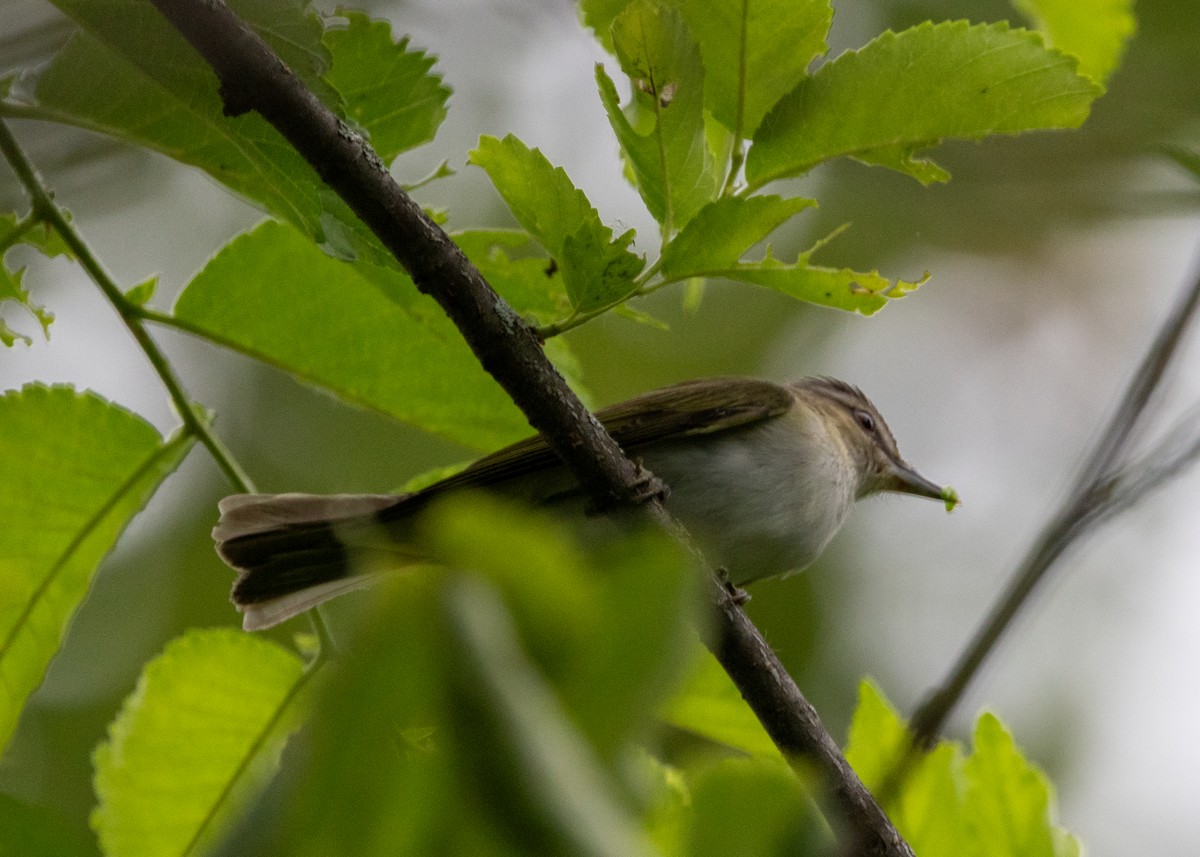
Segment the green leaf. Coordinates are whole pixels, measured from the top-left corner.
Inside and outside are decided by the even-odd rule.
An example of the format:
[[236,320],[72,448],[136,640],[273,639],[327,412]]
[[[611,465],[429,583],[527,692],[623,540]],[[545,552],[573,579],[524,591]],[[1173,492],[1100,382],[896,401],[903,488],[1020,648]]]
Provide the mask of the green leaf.
[[[914,760],[901,790],[894,794],[885,809],[911,845],[924,857],[954,857],[963,853],[967,835],[963,804],[965,791],[962,754],[956,743],[942,741],[933,750]],[[872,682],[865,680],[860,683],[858,704],[849,730],[846,757],[867,787],[878,794],[886,787],[909,747],[908,727]]]
[[[993,715],[983,714],[976,725],[973,754],[965,759],[958,745],[943,740],[933,750],[915,757],[898,789],[893,781],[890,801],[884,808],[915,852],[923,857],[955,857],[966,854],[994,857],[1078,857],[1079,841],[1056,824],[1052,790],[1044,775],[1021,755],[1009,734]],[[909,746],[907,727],[875,686],[865,680],[860,686],[859,703],[851,725],[846,757],[866,785],[877,793],[890,781]]]
[[299,657],[266,640],[231,629],[193,630],[171,642],[160,655],[146,664],[137,686],[109,728],[108,739],[94,751],[95,787],[99,802],[91,819],[107,857],[165,857],[193,852],[198,843],[208,842],[274,772],[288,734],[298,725],[300,704],[296,696],[306,682]]
[[365,132],[377,153],[387,162],[400,153],[431,141],[447,114],[446,103],[451,93],[439,75],[431,73],[436,60],[421,50],[408,48],[408,38],[393,43],[390,23],[373,20],[361,13],[344,11],[340,14],[350,22],[346,31],[331,30],[324,39],[336,60],[326,79],[343,96],[349,117]]
[[778,758],[778,749],[725,671],[709,652],[698,644],[693,646],[693,666],[680,687],[660,709],[660,716],[666,723],[755,756]]
[[1103,92],[1100,86],[1076,73],[1074,59],[1044,47],[1039,34],[1010,29],[1006,23],[975,25],[959,21],[934,24],[928,22],[899,33],[886,32],[860,50],[846,53],[823,66],[781,100],[761,123],[746,161],[746,178],[751,187],[802,173],[833,157],[847,156],[904,172],[925,183],[944,180],[949,176],[937,165],[915,155],[947,138],[976,140],[991,134],[1012,134],[1039,129],[1078,127],[1087,117],[1090,103]]
[[663,253],[660,267],[664,279],[673,280],[706,275],[710,271],[727,268],[735,264],[746,251],[765,238],[783,223],[802,210],[816,204],[813,200],[798,198],[785,199],[777,196],[754,196],[750,197],[727,197],[708,204],[667,246]]
[[1137,26],[1133,0],[1092,0],[1086,4],[1065,0],[1013,0],[1014,6],[1029,19],[1034,26],[1045,34],[1048,44],[1079,59],[1079,72],[1100,83],[1104,82],[1119,65],[1126,47],[1136,32]]
[[7,857],[94,857],[99,857],[97,846],[86,828],[56,812],[40,807],[26,805],[8,795],[0,793],[0,855]]
[[669,234],[683,227],[718,191],[718,177],[706,138],[703,111],[704,72],[698,48],[678,14],[649,0],[635,0],[614,21],[612,27],[615,49],[623,71],[631,80],[634,97],[626,112],[621,109],[615,86],[600,64],[595,68],[601,99],[648,210]]
[[162,479],[176,467],[191,444],[183,435],[166,443],[148,423],[91,393],[78,393],[68,388],[31,385],[0,396],[0,423],[5,441],[0,446],[0,581],[0,747],[8,741],[26,697],[37,687],[74,611],[86,593],[91,577],[130,519],[142,507]]
[[831,853],[834,843],[824,820],[819,817],[803,784],[782,759],[725,759],[703,771],[696,779],[693,791],[687,854],[691,857],[722,857],[735,854],[739,857],[773,857]]
[[[396,263],[367,228],[274,129],[255,112],[226,118],[213,71],[156,11],[139,0],[58,0],[57,5],[82,27],[37,79],[35,109],[45,119],[76,125],[143,146],[199,168],[229,188],[304,231],[329,253],[345,258],[361,257],[389,267]],[[391,149],[424,138],[440,119],[445,107],[438,101],[439,80],[431,74],[416,80],[415,68],[428,62],[423,54],[398,47],[390,55],[381,46],[379,32],[360,23],[347,32],[322,34],[320,20],[296,0],[276,0],[266,5],[246,0],[235,6],[336,112],[363,117],[369,109],[378,119],[368,125]],[[329,75],[347,87],[346,100],[320,77],[330,66]],[[413,123],[411,138],[399,128],[401,114]],[[383,88],[371,89],[369,80],[388,82]]]
[[[0,308],[4,304],[10,302],[22,307],[38,321],[45,337],[49,337],[49,327],[55,317],[43,307],[31,301],[29,293],[22,285],[24,269],[10,271],[6,265],[0,265]],[[0,317],[0,343],[7,347],[11,347],[19,340],[29,346],[33,340],[28,336],[20,333],[9,326],[4,320]]]
[[704,64],[706,105],[723,125],[743,137],[750,137],[770,108],[804,79],[813,60],[827,52],[826,38],[834,12],[829,0],[667,0],[679,11],[699,45]]
[[452,233],[452,238],[493,287],[524,315],[537,322],[544,322],[569,312],[571,306],[563,283],[561,267],[540,252],[529,234],[521,230],[485,229]]
[[375,594],[376,610],[364,614],[313,715],[307,751],[285,786],[291,792],[281,813],[277,801],[265,802],[253,820],[267,830],[266,846],[248,851],[240,839],[220,853],[241,857],[334,854],[350,857],[381,854],[644,854],[649,850],[634,809],[642,781],[631,763],[650,734],[655,707],[673,683],[680,649],[701,613],[698,581],[689,558],[668,540],[646,536],[624,546],[583,543],[560,521],[485,497],[459,496],[433,507],[417,527],[421,548],[445,565],[394,578],[391,590]]
[[634,230],[629,230],[610,242],[602,243],[605,237],[584,226],[577,233],[565,237],[561,258],[563,280],[575,311],[582,313],[602,308],[631,295],[637,288],[635,278],[644,266],[646,260],[628,249],[635,236]]
[[[8,251],[19,245],[25,245],[35,248],[48,257],[69,254],[69,250],[55,231],[45,224],[35,223],[28,218],[18,218],[14,213],[0,214],[0,310],[7,301],[21,307],[38,322],[45,337],[49,338],[49,327],[54,318],[53,314],[40,305],[32,301],[28,291],[22,284],[25,268],[12,268],[7,259]],[[0,343],[9,348],[19,340],[28,345],[32,343],[31,338],[14,330],[0,317]]]
[[470,156],[471,162],[484,169],[518,221],[546,250],[556,261],[573,308],[581,312],[598,308],[623,298],[635,289],[634,279],[644,266],[644,259],[627,250],[635,235],[629,231],[615,238],[581,190],[575,187],[563,169],[554,167],[539,150],[529,148],[516,137],[509,135],[502,140],[485,136]]
[[974,752],[964,765],[968,783],[965,810],[969,819],[971,837],[979,843],[976,853],[984,857],[1017,857],[1061,857],[1078,852],[1078,843],[1054,823],[1053,791],[1045,775],[1021,755],[1012,737],[994,715],[985,712],[979,719],[973,736]]
[[582,18],[586,26],[592,29],[600,42],[609,52],[613,51],[612,33],[611,29],[613,21],[633,0],[580,0],[579,5]]
[[528,424],[500,387],[485,373],[452,324],[432,299],[420,294],[404,274],[363,264],[351,265],[322,254],[307,238],[283,224],[268,221],[224,247],[182,292],[175,308],[175,316],[184,327],[261,359],[351,401],[478,449],[490,449],[529,434]]
[[144,306],[153,296],[157,288],[158,282],[158,276],[153,276],[148,279],[132,287],[125,292],[125,299],[135,306]]
[[772,257],[769,246],[765,259],[757,262],[739,264],[707,271],[706,275],[745,282],[771,289],[803,301],[871,316],[891,300],[902,298],[922,285],[929,275],[918,281],[890,280],[875,271],[865,272],[812,265],[809,259],[828,239],[799,254],[796,263],[786,264]]

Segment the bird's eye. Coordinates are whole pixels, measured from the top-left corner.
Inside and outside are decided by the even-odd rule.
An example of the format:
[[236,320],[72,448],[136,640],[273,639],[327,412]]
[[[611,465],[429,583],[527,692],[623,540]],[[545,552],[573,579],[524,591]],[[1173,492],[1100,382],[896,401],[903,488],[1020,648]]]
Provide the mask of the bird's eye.
[[854,414],[857,421],[861,428],[868,432],[874,432],[876,428],[876,423],[874,417],[868,412],[864,410],[856,410]]

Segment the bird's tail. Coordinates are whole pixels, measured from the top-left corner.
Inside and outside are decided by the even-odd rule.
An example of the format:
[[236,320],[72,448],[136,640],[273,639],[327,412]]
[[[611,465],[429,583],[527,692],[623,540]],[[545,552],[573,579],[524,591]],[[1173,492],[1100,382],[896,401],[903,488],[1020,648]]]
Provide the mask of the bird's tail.
[[292,494],[244,494],[227,497],[219,503],[220,518],[212,533],[220,557],[239,572],[230,598],[244,615],[243,626],[246,630],[266,629],[338,595],[369,585],[384,560],[390,568],[416,561],[415,556],[407,555],[393,525],[381,523],[379,513],[405,499],[396,495],[318,495]]

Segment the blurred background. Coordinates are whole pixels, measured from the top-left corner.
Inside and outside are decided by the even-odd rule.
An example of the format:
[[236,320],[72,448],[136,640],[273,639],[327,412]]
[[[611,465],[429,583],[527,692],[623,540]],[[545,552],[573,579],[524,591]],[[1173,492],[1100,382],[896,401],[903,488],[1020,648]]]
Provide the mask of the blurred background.
[[[675,380],[712,374],[833,375],[861,386],[886,415],[906,457],[930,478],[954,484],[965,502],[953,515],[911,498],[875,499],[861,505],[820,565],[798,577],[755,585],[749,609],[836,735],[843,736],[860,677],[869,673],[907,714],[948,668],[1059,500],[1178,291],[1197,274],[1200,198],[1193,181],[1158,150],[1200,138],[1200,11],[1191,0],[1142,0],[1138,35],[1083,131],[943,146],[933,154],[955,177],[949,184],[925,189],[906,177],[852,163],[829,164],[797,184],[822,207],[801,216],[774,241],[782,258],[846,222],[853,224],[817,261],[931,281],[872,320],[809,307],[745,286],[710,285],[698,310],[683,310],[679,291],[660,292],[643,307],[670,322],[669,333],[607,317],[569,335],[593,402],[601,405]],[[1200,743],[1192,714],[1200,700],[1195,661],[1200,650],[1200,474],[1188,473],[1069,554],[974,686],[950,732],[962,738],[980,708],[996,710],[1058,786],[1062,820],[1094,855],[1193,855],[1199,852]],[[92,803],[89,756],[146,660],[185,627],[237,623],[226,597],[231,576],[213,555],[208,533],[225,486],[213,462],[196,450],[129,530],[102,569],[0,767],[0,789],[83,821]],[[622,178],[616,147],[594,89],[593,62],[608,62],[565,0],[417,0],[362,4],[439,57],[438,68],[455,93],[436,144],[402,158],[395,168],[404,179],[420,178],[444,158],[460,169],[480,135],[514,133],[565,168],[611,224],[655,232],[636,195]],[[194,398],[219,412],[218,429],[263,490],[383,491],[432,466],[469,457],[468,451],[339,402],[259,364],[167,330],[157,332]],[[156,305],[164,308],[220,244],[262,218],[197,172],[82,132],[25,122],[14,129],[102,260],[128,286],[161,275]],[[169,431],[178,423],[153,373],[92,285],[70,263],[38,261],[25,281],[56,317],[51,340],[0,352],[0,381],[6,389],[37,379],[91,388]],[[1004,2],[874,2],[837,6],[830,56],[928,18],[1016,19]],[[66,38],[70,26],[43,0],[3,0],[0,70],[40,62]],[[421,203],[449,209],[452,227],[512,224],[481,170],[466,168],[420,193]],[[1158,405],[1160,426],[1200,398],[1200,349],[1188,347]],[[12,175],[0,168],[0,199],[6,211],[25,206]]]

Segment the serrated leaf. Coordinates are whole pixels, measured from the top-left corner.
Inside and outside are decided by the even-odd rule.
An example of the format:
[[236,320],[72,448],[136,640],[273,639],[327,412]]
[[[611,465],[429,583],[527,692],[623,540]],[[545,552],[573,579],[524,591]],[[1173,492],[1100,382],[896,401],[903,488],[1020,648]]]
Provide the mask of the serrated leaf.
[[[964,790],[961,749],[955,743],[943,741],[933,750],[914,760],[901,790],[892,792],[890,801],[884,808],[905,837],[923,857],[955,857],[962,854],[965,846],[966,820],[963,812]],[[908,749],[910,740],[907,726],[870,680],[860,682],[858,701],[848,734],[846,758],[867,787],[878,794],[886,787]]]
[[300,658],[267,640],[230,629],[193,630],[169,643],[161,655],[147,663],[136,687],[109,728],[108,739],[94,751],[95,785],[99,801],[91,820],[107,857],[176,857],[212,840],[231,817],[274,773],[288,733],[296,727],[303,704],[295,698],[305,679]]
[[[143,146],[199,168],[234,191],[298,227],[331,254],[344,258],[363,258],[388,267],[397,264],[369,230],[274,129],[256,113],[225,117],[214,72],[155,10],[140,0],[58,0],[57,4],[82,27],[36,80],[34,111],[50,120],[76,125]],[[266,6],[250,0],[234,4],[310,86],[337,112],[361,115],[368,109],[377,117],[373,125],[392,149],[406,138],[392,118],[406,111],[423,138],[442,110],[429,96],[430,81],[415,80],[412,90],[396,85],[373,90],[361,82],[372,79],[395,82],[396,65],[425,63],[424,54],[411,61],[403,47],[389,53],[379,43],[378,33],[362,26],[352,33],[324,34],[319,19],[296,0],[275,0]],[[332,62],[329,74],[349,90],[346,100],[321,77]],[[350,99],[351,95],[371,101],[369,107]],[[411,96],[422,102],[416,108],[403,99]]]
[[821,67],[774,106],[757,131],[746,161],[746,179],[752,188],[780,178],[797,175],[830,158],[846,156],[896,169],[926,182],[944,180],[945,171],[915,154],[947,138],[975,140],[991,134],[1013,134],[1031,130],[1076,127],[1086,119],[1091,102],[1103,92],[1100,86],[1076,73],[1074,59],[1044,47],[1039,35],[1000,24],[977,25],[958,21],[935,24],[927,22],[899,33],[886,32],[858,51],[848,52]]
[[596,76],[602,102],[635,179],[636,186],[648,209],[668,235],[683,227],[702,206],[716,196],[718,180],[706,137],[703,110],[704,71],[698,48],[678,14],[649,0],[635,0],[613,21],[612,30],[616,53],[623,71],[631,80],[634,97],[626,112],[622,110],[615,86],[602,67],[597,65]]
[[723,125],[743,137],[751,137],[768,110],[806,77],[809,64],[828,50],[825,40],[832,20],[833,10],[829,0],[667,0],[681,14],[698,44],[704,63],[706,105]]
[[969,820],[969,835],[979,844],[976,853],[984,857],[1063,857],[1079,847],[1055,822],[1052,789],[1045,775],[1022,756],[1012,737],[994,715],[985,712],[978,720],[973,737],[974,752],[965,764],[967,787],[965,812]]
[[91,393],[78,393],[70,388],[32,385],[0,395],[0,423],[5,441],[0,446],[0,581],[0,747],[7,742],[26,698],[37,686],[60,643],[70,616],[83,598],[98,564],[162,479],[177,466],[191,443],[181,436],[167,442],[145,421]]
[[330,30],[325,39],[336,60],[326,79],[343,97],[348,114],[367,135],[373,147],[387,163],[400,153],[431,141],[447,114],[446,103],[451,93],[440,76],[432,73],[435,59],[423,51],[410,48],[407,37],[394,43],[390,24],[385,21],[373,21],[363,13],[344,11],[341,15],[350,21],[347,30]]
[[[22,287],[24,269],[10,271],[6,265],[0,264],[0,310],[4,304],[10,302],[21,307],[34,317],[40,325],[44,336],[49,337],[49,327],[54,318],[53,314],[31,300],[28,290]],[[7,347],[13,346],[18,340],[28,345],[32,343],[32,339],[28,336],[20,333],[9,326],[4,320],[0,317],[0,343]]]
[[585,25],[592,29],[596,37],[609,53],[613,51],[611,27],[614,19],[633,0],[579,0],[580,13]]
[[779,758],[778,749],[725,671],[710,653],[697,644],[692,647],[693,664],[682,684],[660,709],[659,716],[667,723],[754,756]]
[[604,237],[585,227],[564,239],[561,257],[563,280],[575,311],[582,313],[602,308],[631,295],[636,289],[635,277],[643,270],[645,260],[628,249],[634,238],[634,231],[630,230],[608,243],[602,243]]
[[891,782],[889,803],[883,807],[915,852],[923,857],[955,857],[966,854],[994,857],[1078,857],[1079,841],[1055,823],[1052,790],[1044,775],[1024,758],[995,716],[984,713],[976,724],[973,753],[965,759],[958,744],[942,740],[933,750],[914,757],[903,780],[897,785],[893,776],[910,743],[906,725],[874,685],[866,680],[860,684],[859,702],[851,724],[846,757],[867,786],[877,792]]
[[726,197],[707,204],[697,215],[667,246],[663,253],[660,266],[663,278],[673,280],[705,275],[709,271],[726,268],[735,264],[744,253],[797,213],[816,204],[813,200],[798,198],[787,199],[776,196],[755,196],[751,197]]
[[588,311],[616,301],[634,291],[634,279],[644,266],[644,259],[628,250],[635,234],[629,231],[615,238],[581,190],[577,189],[562,168],[553,166],[538,149],[531,149],[514,136],[508,135],[502,141],[485,135],[470,156],[471,162],[484,169],[518,221],[556,261],[567,294],[575,311]]
[[[18,244],[30,245],[48,258],[54,258],[60,256],[71,257],[71,251],[57,231],[47,223],[38,223],[29,228],[24,228],[22,224],[23,219],[12,213],[0,214],[0,249],[5,251]],[[70,221],[69,213],[64,211],[64,216]]]
[[1091,0],[1087,3],[1079,3],[1072,0],[1013,0],[1014,6],[1027,17],[1035,27],[1046,35],[1048,44],[1079,60],[1079,72],[1102,84],[1119,65],[1124,51],[1137,29],[1133,0]]
[[510,134],[503,139],[487,136],[481,137],[477,148],[469,154],[469,161],[484,170],[518,222],[554,257],[560,256],[565,238],[586,227],[598,231],[604,229],[599,214],[582,191],[575,186],[561,167],[555,167],[537,148],[531,149],[515,136]]
[[268,222],[239,237],[221,250],[181,293],[174,314],[188,328],[272,364],[337,395],[477,449],[491,449],[529,433],[528,423],[500,387],[485,373],[452,324],[432,299],[418,293],[405,274],[362,264],[350,265],[322,254],[307,238],[282,223]]
[[811,256],[826,242],[822,241],[812,248],[799,254],[795,263],[784,263],[771,257],[769,247],[767,256],[759,262],[738,264],[726,268],[708,270],[705,275],[749,283],[776,291],[802,301],[872,316],[891,300],[904,297],[924,283],[928,276],[918,281],[890,280],[877,271],[861,272],[846,268],[832,268],[810,264]]
[[[6,258],[9,250],[20,245],[31,246],[49,258],[61,255],[70,255],[69,250],[56,231],[45,224],[36,223],[31,226],[28,221],[11,213],[0,214],[0,312],[7,302],[21,307],[39,323],[44,337],[49,338],[49,328],[55,316],[43,306],[32,301],[28,290],[23,287],[24,268],[13,269]],[[14,330],[0,317],[0,343],[9,348],[19,340],[28,345],[32,343],[31,338]]]

